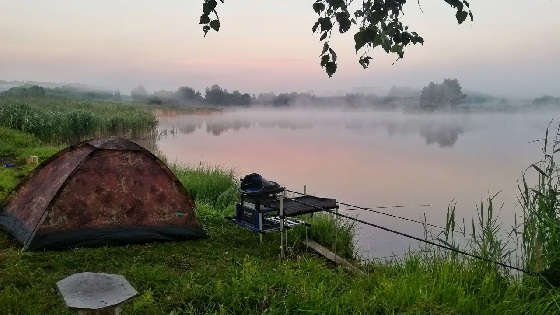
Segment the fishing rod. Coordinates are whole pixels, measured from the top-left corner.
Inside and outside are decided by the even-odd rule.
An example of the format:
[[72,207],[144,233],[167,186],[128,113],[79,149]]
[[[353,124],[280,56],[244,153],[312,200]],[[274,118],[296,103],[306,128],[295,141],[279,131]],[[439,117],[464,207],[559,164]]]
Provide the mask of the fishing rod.
[[[407,221],[439,229],[444,231],[446,230],[444,227],[426,222],[424,222],[417,220],[388,213],[383,211],[377,210],[370,208],[358,206],[347,203],[337,201],[337,204],[357,209],[371,212],[391,217],[398,219]],[[304,196],[306,194],[299,192],[286,189],[286,191],[300,195]],[[388,206],[377,206],[376,209],[382,209],[389,208]],[[420,207],[428,207],[432,205],[425,204],[424,205],[420,205]],[[403,208],[404,206],[401,205],[397,206],[392,207],[399,208]],[[355,210],[353,209],[346,209],[349,210]]]
[[293,198],[286,198],[298,203],[311,207],[312,207],[318,210],[323,210],[333,214],[337,216],[341,217],[370,226],[395,234],[399,235],[403,237],[411,239],[431,245],[443,249],[458,253],[466,256],[484,261],[490,263],[521,272],[531,275],[537,274],[525,269],[510,265],[471,253],[455,248],[447,246],[425,239],[406,233],[402,232],[383,226],[370,222],[369,222],[333,211],[311,204],[300,201]]

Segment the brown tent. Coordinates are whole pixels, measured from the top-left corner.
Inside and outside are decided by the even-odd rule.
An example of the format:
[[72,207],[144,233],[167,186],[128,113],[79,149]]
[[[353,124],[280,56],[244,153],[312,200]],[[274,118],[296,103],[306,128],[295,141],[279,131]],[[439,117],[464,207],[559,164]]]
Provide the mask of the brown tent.
[[0,226],[15,237],[26,249],[53,249],[77,246],[94,246],[108,244],[140,243],[154,241],[181,240],[199,238],[205,236],[194,215],[195,204],[188,192],[162,161],[145,149],[130,141],[118,138],[110,138],[83,142],[64,149],[40,165],[25,182],[19,186],[0,214]]

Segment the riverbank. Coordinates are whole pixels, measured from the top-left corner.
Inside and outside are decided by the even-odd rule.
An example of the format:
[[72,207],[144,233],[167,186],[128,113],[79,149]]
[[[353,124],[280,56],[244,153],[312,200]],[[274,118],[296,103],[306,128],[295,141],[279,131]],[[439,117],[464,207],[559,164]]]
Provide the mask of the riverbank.
[[[500,269],[455,256],[438,253],[409,256],[402,260],[361,265],[366,275],[356,274],[334,266],[306,249],[302,244],[302,231],[290,232],[290,250],[287,260],[279,261],[278,235],[266,235],[261,245],[257,237],[229,222],[225,217],[233,212],[233,205],[236,200],[236,184],[231,173],[217,169],[177,167],[173,169],[182,182],[196,198],[197,216],[210,236],[205,240],[95,248],[84,248],[58,252],[21,252],[18,245],[6,233],[0,233],[0,304],[6,313],[21,314],[68,313],[54,285],[57,281],[73,273],[87,271],[123,274],[139,292],[139,296],[123,308],[126,314],[229,313],[392,313],[396,312],[415,313],[558,313],[559,291],[548,287],[545,283],[532,276],[518,277],[507,275]],[[39,144],[24,134],[13,131],[12,141],[28,139],[13,146],[13,156],[22,157],[30,153],[42,152],[45,157],[55,152],[59,148]],[[311,226],[311,235],[315,238],[322,234],[325,246],[332,246],[332,220],[326,217]],[[6,187],[13,187],[21,177],[6,173],[7,169],[0,171],[0,182],[11,182]],[[338,252],[345,248],[352,252],[350,243],[338,243]],[[30,170],[30,166],[17,170],[23,175]]]

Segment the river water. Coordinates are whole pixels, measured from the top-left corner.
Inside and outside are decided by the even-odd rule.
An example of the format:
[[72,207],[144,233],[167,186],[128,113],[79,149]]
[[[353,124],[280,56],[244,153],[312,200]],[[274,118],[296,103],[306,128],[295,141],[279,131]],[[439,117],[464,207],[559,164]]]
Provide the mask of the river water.
[[[193,165],[219,166],[234,170],[239,177],[249,173],[256,172],[289,188],[302,191],[305,184],[309,193],[367,207],[385,207],[378,210],[423,221],[425,216],[428,223],[444,225],[447,206],[453,200],[456,204],[458,222],[464,217],[469,227],[477,205],[488,196],[500,192],[495,199],[497,207],[503,204],[499,213],[504,230],[509,230],[520,210],[517,204],[517,185],[523,171],[531,163],[539,159],[539,144],[531,141],[544,137],[546,127],[552,118],[559,117],[560,113],[521,113],[411,114],[396,112],[247,109],[220,112],[193,114],[160,113],[158,148],[170,161]],[[418,247],[417,242],[367,226],[358,226],[357,247],[362,258],[375,258],[401,254]],[[423,237],[424,229],[421,225],[365,211],[345,210],[348,215]]]

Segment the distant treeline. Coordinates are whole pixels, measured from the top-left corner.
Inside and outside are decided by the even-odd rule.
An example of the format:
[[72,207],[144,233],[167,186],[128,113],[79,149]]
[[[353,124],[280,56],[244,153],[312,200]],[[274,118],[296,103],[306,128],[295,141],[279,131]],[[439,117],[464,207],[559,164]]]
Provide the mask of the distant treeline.
[[204,95],[188,86],[181,87],[174,91],[161,90],[150,94],[143,86],[139,86],[131,91],[131,97],[136,102],[159,105],[205,105],[228,106],[238,106],[251,105],[253,102],[253,97],[247,93],[242,93],[236,90],[231,92],[216,85],[211,86],[213,87],[206,88]]
[[383,110],[439,111],[444,110],[467,110],[471,108],[479,109],[487,105],[496,110],[507,110],[508,105],[506,100],[479,93],[463,93],[461,85],[457,79],[445,79],[442,83],[436,83],[432,82],[421,90],[416,90],[411,88],[393,87],[386,96],[380,96],[373,94],[361,93],[349,94],[338,96],[318,96],[311,93],[301,93],[295,92],[278,94],[270,92],[253,95],[235,90],[231,92],[217,85],[205,89],[203,93],[187,86],[181,87],[174,91],[163,90],[150,93],[141,85],[130,92],[134,102],[156,105],[163,105],[186,106],[193,105],[202,106],[206,105],[213,106],[248,106],[253,105],[277,107],[299,106],[306,107],[338,107],[367,108]]
[[546,105],[560,106],[560,97],[556,97],[550,96],[546,95],[548,96],[544,96],[537,98],[533,101],[533,105],[536,106],[548,106]]
[[349,94],[342,96],[319,96],[309,93],[300,93],[296,92],[275,94],[271,92],[253,95],[235,90],[231,92],[217,85],[214,85],[204,90],[204,94],[190,87],[186,86],[181,87],[174,91],[163,90],[150,93],[142,86],[137,87],[131,91],[131,97],[136,102],[157,105],[199,105],[222,106],[247,106],[254,105],[278,107],[297,106],[306,106],[331,107],[329,106],[371,107],[387,109],[393,109],[407,102],[411,103],[415,97],[409,97],[389,96],[379,97],[375,95],[355,94]]
[[69,85],[66,85],[58,87],[44,87],[36,85],[23,85],[21,86],[13,87],[5,91],[0,93],[0,96],[5,97],[17,97],[15,98],[24,97],[63,97],[86,100],[121,101],[122,99],[119,91],[113,91],[97,90],[89,88]]
[[511,104],[509,100],[477,92],[464,92],[457,79],[446,79],[439,83],[431,82],[421,90],[403,87],[392,87],[386,96],[364,93],[357,93],[338,96],[318,96],[311,93],[301,93],[295,92],[278,94],[270,92],[253,95],[235,90],[231,92],[217,85],[206,88],[202,93],[189,86],[181,87],[174,91],[162,90],[149,93],[144,87],[140,86],[131,91],[131,96],[123,95],[118,91],[110,91],[94,89],[78,85],[65,85],[53,87],[44,87],[36,85],[21,85],[0,93],[0,96],[17,97],[35,97],[52,96],[94,101],[124,102],[128,103],[132,102],[157,106],[189,107],[194,106],[218,106],[223,107],[256,105],[261,106],[282,107],[295,106],[324,108],[329,107],[367,108],[382,110],[427,111],[460,111],[481,110],[504,111],[543,108],[555,108],[560,106],[560,97],[544,96],[523,103]]

